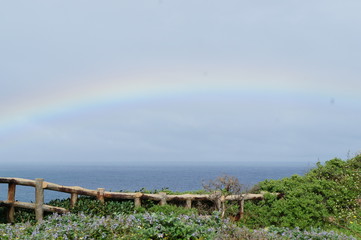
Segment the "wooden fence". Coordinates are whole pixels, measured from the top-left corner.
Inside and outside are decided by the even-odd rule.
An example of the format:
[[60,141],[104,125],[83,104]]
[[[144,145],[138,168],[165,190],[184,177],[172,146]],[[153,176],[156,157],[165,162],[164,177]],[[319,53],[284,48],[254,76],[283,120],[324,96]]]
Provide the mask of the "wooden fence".
[[[96,190],[91,190],[76,186],[64,186],[44,181],[41,177],[34,180],[19,178],[14,178],[0,177],[0,183],[8,183],[8,196],[6,201],[0,201],[0,206],[4,206],[7,207],[7,220],[10,224],[14,222],[15,207],[20,208],[33,209],[35,212],[36,220],[40,222],[43,218],[44,211],[50,212],[65,213],[70,211],[67,209],[44,204],[44,189],[66,193],[70,193],[70,204],[71,208],[75,206],[79,195],[90,196],[96,197],[101,203],[104,203],[105,199],[124,199],[133,200],[136,207],[140,207],[142,198],[143,199],[158,201],[160,205],[165,205],[169,201],[184,201],[186,208],[192,208],[192,201],[215,201],[218,208],[226,201],[238,201],[240,206],[240,214],[243,215],[243,211],[244,200],[257,199],[263,199],[263,194],[247,194],[223,196],[219,195],[215,200],[215,195],[209,194],[193,194],[171,195],[161,192],[157,194],[153,194],[137,192],[133,193],[121,192],[111,192],[107,191],[103,188],[99,188]],[[16,185],[35,187],[35,203],[21,202],[15,200]]]

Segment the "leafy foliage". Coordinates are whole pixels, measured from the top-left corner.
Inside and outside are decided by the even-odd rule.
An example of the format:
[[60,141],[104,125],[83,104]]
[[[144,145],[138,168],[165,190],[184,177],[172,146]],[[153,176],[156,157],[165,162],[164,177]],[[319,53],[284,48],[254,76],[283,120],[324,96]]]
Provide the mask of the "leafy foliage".
[[147,212],[158,213],[162,213],[168,215],[197,215],[198,213],[197,209],[193,208],[189,209],[187,209],[183,207],[179,207],[172,205],[166,205],[162,206],[158,205],[154,205],[154,206],[148,209],[147,208]]
[[142,239],[168,239],[172,240],[181,239],[202,239],[206,240],[217,239],[228,239],[232,240],[241,239],[302,239],[341,239],[350,240],[354,238],[332,232],[322,232],[321,230],[303,231],[296,229],[273,228],[257,230],[253,230],[243,227],[238,227],[234,224],[226,220],[222,219],[216,214],[208,217],[204,217],[193,215],[180,215],[157,213],[141,213],[143,214],[115,215],[112,217],[104,217],[79,214],[52,215],[43,221],[37,224],[23,223],[13,225],[7,224],[0,224],[0,238],[6,240],[20,239],[23,240],[34,240],[47,239],[51,240],[60,239],[102,239],[106,240],[119,239],[135,240]]
[[336,226],[343,226],[348,225],[353,216],[361,216],[360,206],[356,199],[361,198],[361,155],[355,156],[355,158],[345,161],[336,158],[326,162],[324,165],[318,163],[316,168],[312,170],[304,176],[295,175],[288,178],[284,178],[280,180],[265,180],[259,184],[260,191],[273,192],[277,192],[282,194],[283,198],[279,199],[271,194],[267,194],[264,200],[256,202],[247,201],[245,207],[248,213],[245,222],[248,226],[259,227],[264,227],[273,225],[281,227],[308,229],[315,227],[330,228]]
[[[103,204],[98,201],[94,198],[88,197],[80,197],[77,202],[75,206],[71,210],[72,213],[83,213],[88,215],[105,216],[112,216],[118,214],[131,214],[134,210],[134,202],[131,200],[111,201],[107,201]],[[69,199],[61,200],[57,199],[49,202],[49,205],[51,205],[65,208],[70,209],[70,203]]]

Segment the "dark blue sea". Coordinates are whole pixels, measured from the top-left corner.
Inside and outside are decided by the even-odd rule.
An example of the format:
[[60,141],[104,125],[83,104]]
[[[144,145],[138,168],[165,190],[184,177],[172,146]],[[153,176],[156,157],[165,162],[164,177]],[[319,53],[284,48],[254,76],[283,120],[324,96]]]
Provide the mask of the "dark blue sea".
[[[167,188],[174,191],[180,191],[197,190],[202,189],[202,182],[214,179],[218,176],[225,174],[237,177],[245,188],[249,188],[261,181],[268,179],[278,179],[291,176],[295,174],[304,175],[311,167],[307,164],[293,164],[284,165],[280,164],[274,165],[267,164],[247,165],[246,166],[229,164],[225,165],[174,165],[118,166],[45,166],[25,167],[20,165],[16,166],[9,166],[1,167],[0,172],[0,177],[14,177],[30,179],[42,178],[46,181],[66,186],[78,186],[90,189],[104,188],[108,191],[136,191],[143,188],[151,190]],[[30,202],[34,202],[35,191],[33,187],[17,186],[16,193],[16,200]],[[69,194],[45,190],[45,201],[58,198],[68,198]],[[7,184],[0,184],[0,199],[4,201],[7,197]]]

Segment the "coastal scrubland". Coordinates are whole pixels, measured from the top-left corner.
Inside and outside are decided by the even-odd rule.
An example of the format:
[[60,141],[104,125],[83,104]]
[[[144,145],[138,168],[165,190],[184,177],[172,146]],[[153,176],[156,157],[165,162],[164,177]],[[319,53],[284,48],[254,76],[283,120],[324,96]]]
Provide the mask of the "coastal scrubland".
[[[5,209],[1,209],[0,239],[336,239],[361,239],[361,154],[347,160],[333,159],[328,161],[323,164],[319,163],[303,176],[295,175],[278,180],[264,180],[248,191],[254,193],[265,193],[264,200],[246,201],[244,207],[245,211],[243,217],[235,221],[235,217],[239,211],[238,205],[228,201],[225,214],[214,208],[212,203],[195,203],[193,209],[186,209],[179,206],[176,202],[171,205],[160,206],[151,201],[144,201],[141,207],[135,208],[133,201],[107,201],[103,205],[94,199],[87,197],[81,197],[70,213],[62,215],[50,214],[40,223],[35,223],[33,211],[28,210],[16,209],[16,224],[6,224],[3,213]],[[50,201],[50,205],[69,208],[70,204],[68,199]],[[280,193],[277,196],[271,193]]]

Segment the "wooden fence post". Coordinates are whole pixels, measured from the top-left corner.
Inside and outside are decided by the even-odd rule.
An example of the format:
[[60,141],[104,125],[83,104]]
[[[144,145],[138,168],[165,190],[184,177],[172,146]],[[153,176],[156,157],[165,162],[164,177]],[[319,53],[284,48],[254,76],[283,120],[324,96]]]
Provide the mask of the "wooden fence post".
[[222,207],[221,202],[222,192],[220,191],[216,191],[212,194],[208,196],[210,196],[210,200],[214,201],[215,202],[215,206],[218,211],[220,211]]
[[225,204],[225,200],[226,202],[225,197],[223,194],[220,198],[221,206],[221,210],[222,208],[221,213],[221,218],[224,218],[225,214],[225,209],[226,211]]
[[239,209],[240,213],[239,211],[240,215],[240,219],[242,219],[244,215],[244,197],[240,200],[242,201],[239,201],[240,207]]
[[15,201],[16,184],[14,183],[9,183],[8,186],[8,201],[12,204],[8,207],[7,212],[7,222],[10,223],[14,223],[14,218],[15,208],[13,204]]
[[167,200],[165,199],[167,199],[166,195],[168,195],[164,192],[160,192],[159,194],[161,195],[160,205],[162,206],[167,204]]
[[78,194],[76,193],[71,193],[70,204],[70,208],[74,208],[76,204],[78,198]]
[[43,185],[44,179],[42,178],[36,178],[35,181],[35,210],[36,220],[39,221],[43,220],[43,212],[44,196],[44,192]]
[[103,205],[105,201],[104,199],[104,195],[105,189],[103,188],[98,188],[97,191],[97,200],[99,200]]
[[141,207],[141,197],[144,195],[140,192],[138,192],[135,194],[134,203],[135,207]]
[[221,198],[219,197],[215,200],[216,202],[216,207],[219,212],[221,209]]
[[192,207],[192,200],[193,199],[189,198],[187,199],[186,200],[186,208],[189,209]]

